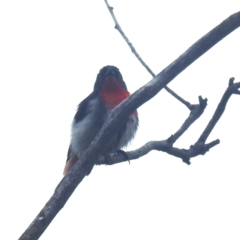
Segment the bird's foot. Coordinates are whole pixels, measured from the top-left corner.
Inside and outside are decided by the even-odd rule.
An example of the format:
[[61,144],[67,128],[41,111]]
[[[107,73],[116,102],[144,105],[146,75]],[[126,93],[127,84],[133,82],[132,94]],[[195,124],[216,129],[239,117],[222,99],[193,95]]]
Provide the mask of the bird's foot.
[[[117,163],[122,162],[125,160],[126,161],[128,161],[130,165],[130,161],[128,156],[126,152],[122,150],[117,150],[117,151],[111,154],[103,156],[105,157],[105,164],[108,165],[112,165]],[[123,158],[124,160],[122,160]]]
[[117,150],[115,154],[117,154],[122,155],[125,159],[125,160],[129,161],[128,162],[130,166],[130,161],[128,156],[126,152],[122,150]]

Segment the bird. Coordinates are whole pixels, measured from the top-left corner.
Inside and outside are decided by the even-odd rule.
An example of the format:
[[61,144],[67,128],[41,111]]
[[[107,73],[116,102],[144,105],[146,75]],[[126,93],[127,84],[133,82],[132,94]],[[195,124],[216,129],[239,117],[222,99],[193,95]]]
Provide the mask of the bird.
[[[100,69],[94,85],[93,92],[88,96],[78,105],[77,110],[72,123],[70,144],[67,155],[67,159],[63,174],[66,175],[70,171],[73,166],[87,149],[104,124],[112,109],[114,108],[124,100],[130,96],[130,94],[124,81],[122,75],[117,67],[108,65]],[[105,156],[123,151],[121,149],[126,146],[133,139],[138,128],[139,122],[137,110],[135,110],[116,130],[111,140],[105,150],[103,154]]]

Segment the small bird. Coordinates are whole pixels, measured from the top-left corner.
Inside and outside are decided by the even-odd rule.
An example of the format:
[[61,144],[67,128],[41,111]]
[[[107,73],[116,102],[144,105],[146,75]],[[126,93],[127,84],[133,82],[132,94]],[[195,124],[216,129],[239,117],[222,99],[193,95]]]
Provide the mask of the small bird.
[[[68,173],[72,167],[81,156],[87,149],[105,122],[110,113],[111,110],[124,100],[130,96],[130,94],[127,90],[126,85],[118,68],[114,66],[105,66],[98,73],[93,92],[79,104],[72,123],[71,135],[71,139],[67,157],[67,161],[64,170],[64,175]],[[124,123],[123,121],[120,127],[117,129],[103,154],[104,155],[115,153],[128,144],[134,137],[138,127],[138,114],[135,110]]]

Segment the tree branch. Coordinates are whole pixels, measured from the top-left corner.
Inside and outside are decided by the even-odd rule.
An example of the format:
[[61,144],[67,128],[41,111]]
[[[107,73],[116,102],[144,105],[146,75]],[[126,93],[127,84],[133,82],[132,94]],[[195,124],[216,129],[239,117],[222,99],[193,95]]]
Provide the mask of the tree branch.
[[207,99],[202,99],[201,95],[200,97],[199,95],[199,104],[193,105],[191,105],[191,111],[189,116],[185,121],[179,130],[173,135],[171,137],[169,140],[172,146],[183,133],[197,120],[202,114],[207,105]]
[[155,150],[164,152],[168,153],[168,154],[182,159],[183,162],[189,165],[191,164],[190,161],[191,158],[201,155],[206,152],[210,150],[211,148],[220,143],[220,141],[216,140],[210,143],[201,145],[201,147],[197,148],[191,146],[189,149],[182,149],[176,148],[171,145],[168,140],[164,140],[162,141],[150,141],[138,149],[137,149],[133,151],[126,152],[128,159],[127,159],[121,154],[115,154],[110,156],[110,158],[101,156],[98,160],[96,164],[97,165],[111,165],[137,159],[149,153],[150,151]]
[[199,97],[199,105],[194,105],[194,109],[181,127],[176,133],[166,140],[160,141],[151,141],[147,143],[138,149],[133,151],[125,152],[127,158],[122,154],[114,154],[107,157],[101,156],[98,160],[96,164],[99,165],[112,165],[118,163],[124,162],[137,159],[147,154],[153,150],[162,151],[174,156],[182,159],[184,163],[190,164],[190,159],[199,155],[203,155],[213,147],[221,142],[218,139],[210,143],[204,144],[207,138],[224,112],[227,103],[232,95],[232,94],[236,94],[240,95],[240,82],[233,84],[234,78],[230,78],[228,87],[219,103],[217,108],[212,118],[209,122],[206,128],[201,135],[198,141],[188,149],[179,149],[172,146],[178,138],[188,129],[190,125],[194,123],[202,114],[206,106],[207,99],[203,99]]
[[[38,239],[67,201],[75,189],[85,176],[89,174],[94,165],[113,135],[117,128],[121,125],[120,123],[125,120],[133,111],[153,97],[161,90],[172,80],[192,63],[222,39],[240,26],[240,12],[239,12],[232,15],[204,36],[194,44],[177,59],[155,77],[147,84],[134,93],[126,100],[113,109],[108,119],[87,150],[66,176],[62,180],[57,187],[53,195],[27,229],[19,239],[22,240],[33,240]],[[207,149],[217,143],[216,142],[206,146]],[[192,153],[196,153],[196,149],[192,149]]]
[[209,122],[205,129],[198,140],[196,144],[200,144],[205,143],[208,137],[218,121],[222,115],[226,107],[226,105],[228,101],[232,94],[240,94],[239,87],[240,89],[240,83],[234,83],[234,78],[230,78],[229,83],[229,85],[222,98],[218,105],[216,110],[212,118]]
[[[154,73],[141,57],[134,47],[132,43],[131,43],[119,24],[113,11],[113,7],[110,6],[107,0],[104,0],[107,7],[112,17],[115,24],[115,29],[118,30],[121,35],[131,50],[132,52],[140,62],[150,74],[154,77],[156,76]],[[187,107],[189,109],[191,109],[191,104],[187,101],[185,100],[168,87],[166,86],[165,85],[165,90]]]

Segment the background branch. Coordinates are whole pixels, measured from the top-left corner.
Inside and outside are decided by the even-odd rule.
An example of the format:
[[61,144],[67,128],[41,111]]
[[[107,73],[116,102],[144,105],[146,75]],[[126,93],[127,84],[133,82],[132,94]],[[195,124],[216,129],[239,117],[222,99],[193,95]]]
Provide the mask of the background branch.
[[128,159],[126,159],[124,155],[120,154],[115,154],[110,156],[110,160],[109,161],[109,157],[105,157],[101,156],[98,160],[96,164],[97,165],[113,165],[119,163],[125,162],[131,160],[135,160],[149,153],[150,151],[155,150],[165,152],[169,154],[178,158],[181,158],[183,162],[189,165],[190,163],[190,159],[197,156],[201,155],[207,151],[209,151],[211,148],[220,143],[220,141],[218,140],[213,141],[210,143],[201,145],[201,147],[197,148],[193,148],[192,146],[188,149],[182,149],[176,148],[171,145],[168,140],[165,140],[161,141],[150,141],[138,149],[137,149],[133,151],[126,152],[127,156],[128,154]]
[[[128,117],[130,113],[156,95],[167,84],[192,63],[222,39],[240,26],[240,12],[234,14],[224,21],[195,43],[191,47],[147,84],[132,95],[125,101],[118,105],[111,113],[108,119],[96,137],[91,144],[86,152],[79,160],[72,169],[62,180],[56,189],[53,195],[20,238],[20,240],[33,240],[38,239],[67,201],[78,185],[91,170],[104,149],[105,145],[107,145],[119,124]],[[210,146],[215,145],[214,141]],[[193,153],[197,150],[192,149]]]
[[226,107],[226,105],[228,101],[232,94],[239,94],[240,83],[233,83],[234,79],[235,78],[230,78],[229,83],[229,85],[222,98],[218,105],[218,106],[212,118],[209,122],[205,129],[198,140],[196,144],[200,144],[205,143],[209,135],[222,115]]
[[196,121],[202,114],[207,105],[207,99],[202,99],[201,95],[199,98],[199,104],[193,105],[191,105],[191,111],[189,116],[185,121],[179,130],[173,135],[171,137],[169,140],[172,146],[180,136]]
[[[154,77],[156,76],[154,73],[141,57],[134,47],[132,43],[131,43],[119,24],[113,11],[113,7],[110,6],[107,0],[104,0],[109,11],[112,17],[115,24],[115,29],[117,29],[133,53],[140,62],[150,74]],[[191,104],[187,101],[185,100],[168,87],[166,86],[165,85],[165,90],[187,107],[187,108],[191,110]]]

